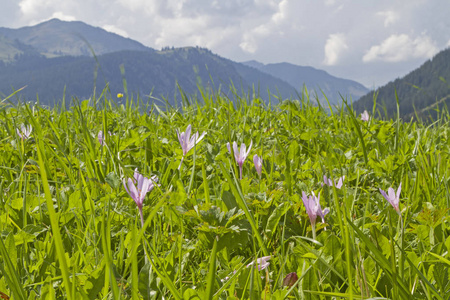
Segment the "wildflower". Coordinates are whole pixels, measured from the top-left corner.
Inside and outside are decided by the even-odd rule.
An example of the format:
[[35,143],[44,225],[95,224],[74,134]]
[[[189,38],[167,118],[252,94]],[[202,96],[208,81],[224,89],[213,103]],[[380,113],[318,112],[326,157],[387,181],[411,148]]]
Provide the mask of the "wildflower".
[[395,192],[393,188],[391,186],[388,190],[388,194],[380,188],[379,190],[380,192],[389,203],[393,206],[397,213],[401,216],[399,205],[399,200],[401,189],[401,182],[395,194]]
[[[233,150],[236,162],[237,162],[240,170],[240,179],[242,179],[242,172],[243,164],[249,153],[251,149],[252,145],[252,141],[251,141],[247,152],[246,146],[243,142],[241,145],[240,151],[238,151],[238,147],[236,142],[233,142]],[[230,144],[228,143],[227,142],[227,147],[230,154],[231,154]]]
[[297,282],[298,278],[297,274],[294,272],[287,274],[285,278],[284,277],[282,286],[286,286],[291,287]]
[[183,156],[179,165],[178,169],[180,169],[182,163],[185,155],[199,142],[203,139],[206,134],[206,132],[204,132],[199,136],[198,132],[191,137],[190,138],[191,132],[191,127],[190,123],[187,127],[185,132],[181,132],[181,134],[177,129],[177,135],[181,146],[183,151]]
[[[324,184],[329,186],[330,187],[334,186],[338,189],[340,189],[342,187],[344,179],[345,179],[345,175],[339,178],[338,182],[334,181],[334,184],[332,180],[332,179],[326,177],[328,176],[324,175],[323,177],[324,181]],[[322,185],[323,187],[323,184]]]
[[145,177],[141,174],[137,172],[137,167],[134,173],[134,178],[123,179],[123,183],[125,188],[127,192],[132,198],[135,202],[138,208],[140,213],[142,227],[144,225],[143,212],[142,213],[143,202],[145,197],[147,193],[152,191],[158,179],[156,175],[150,178],[150,179]]
[[17,133],[21,139],[26,140],[24,139],[28,139],[31,135],[32,130],[32,126],[30,125],[26,126],[23,124],[22,123],[20,130],[18,127],[17,129]]
[[[106,142],[105,137],[103,133],[104,132],[100,130],[97,137],[98,137],[98,140],[100,144],[101,145],[103,146],[105,142]],[[116,134],[112,134],[109,130],[108,132],[109,136],[115,135]]]
[[[268,261],[271,259],[271,256],[267,256],[259,258],[256,261],[258,271],[261,271],[267,268],[270,264]],[[228,276],[227,276],[220,281],[224,282],[230,279],[230,276],[232,276],[238,272],[235,270]],[[248,268],[254,264],[256,262],[254,261],[253,261],[246,265],[246,268]],[[265,277],[260,277],[263,278]],[[256,266],[255,267],[256,269]]]
[[314,240],[315,238],[315,225],[317,217],[319,215],[322,219],[322,223],[325,223],[324,216],[329,213],[329,209],[327,208],[323,210],[322,209],[320,205],[320,192],[317,198],[313,192],[313,195],[308,197],[305,192],[302,192],[302,200],[304,204],[307,213],[310,219],[313,235]]
[[262,163],[263,161],[261,157],[259,157],[256,153],[253,158],[254,163],[255,167],[256,170],[259,175],[260,177],[262,173]]
[[[268,262],[271,258],[271,256],[267,256],[259,258],[256,261],[259,272],[260,271],[265,269],[271,264]],[[256,262],[252,261],[246,266],[247,268],[249,267],[255,263]]]
[[367,111],[368,110],[364,110],[363,114],[362,112],[361,115],[361,120],[363,121],[367,121],[365,122],[369,121],[369,115]]
[[101,146],[102,145],[103,147],[104,141],[104,136],[102,131],[100,130],[98,134],[98,140]]
[[123,97],[123,93],[118,93],[117,95],[117,99],[118,97],[119,99]]

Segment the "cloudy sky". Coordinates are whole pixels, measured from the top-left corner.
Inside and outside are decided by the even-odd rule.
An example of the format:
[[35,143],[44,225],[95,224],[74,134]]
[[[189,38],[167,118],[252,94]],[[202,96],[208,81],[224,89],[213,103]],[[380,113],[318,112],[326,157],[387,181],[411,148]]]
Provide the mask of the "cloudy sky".
[[157,49],[167,46],[199,46],[208,48],[218,55],[237,61],[255,60],[265,63],[286,62],[326,70],[332,75],[355,80],[370,88],[377,87],[408,73],[442,50],[450,46],[450,0],[242,0],[0,0],[1,12],[0,27],[16,28],[36,24],[49,19],[78,20],[136,40],[147,46]]

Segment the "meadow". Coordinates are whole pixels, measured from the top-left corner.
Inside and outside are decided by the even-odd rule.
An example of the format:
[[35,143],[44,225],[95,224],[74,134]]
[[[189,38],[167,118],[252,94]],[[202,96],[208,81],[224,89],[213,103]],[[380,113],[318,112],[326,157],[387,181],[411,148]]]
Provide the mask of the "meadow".
[[379,118],[376,107],[362,118],[352,110],[350,102],[336,108],[319,105],[304,92],[300,100],[277,101],[269,106],[253,95],[231,96],[202,90],[198,98],[183,97],[178,105],[151,105],[142,112],[136,99],[105,96],[74,103],[69,110],[63,106],[48,108],[30,104],[13,105],[4,99],[0,105],[0,261],[0,299],[367,299],[450,299],[449,159],[449,114],[444,110],[437,121],[426,122]]

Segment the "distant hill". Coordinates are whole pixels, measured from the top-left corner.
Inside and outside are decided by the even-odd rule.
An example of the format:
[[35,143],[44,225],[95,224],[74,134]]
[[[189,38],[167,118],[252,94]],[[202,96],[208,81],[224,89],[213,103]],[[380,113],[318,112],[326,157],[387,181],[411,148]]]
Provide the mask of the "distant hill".
[[37,55],[40,53],[31,46],[24,44],[17,40],[13,40],[6,37],[0,34],[0,62],[11,62],[15,60],[18,56],[23,55]]
[[148,50],[149,48],[134,40],[112,33],[100,28],[91,26],[79,21],[74,21],[70,22],[57,19],[53,19],[36,25],[15,29],[0,27],[0,35],[12,40],[16,40],[24,44],[31,46],[44,55],[48,57],[62,56],[66,55],[73,56],[79,56],[81,55],[88,56],[92,55],[90,46],[96,55],[125,50]]
[[255,61],[249,61],[243,63],[263,72],[282,79],[301,92],[304,86],[306,87],[312,97],[317,97],[323,102],[325,102],[324,94],[331,104],[336,104],[341,102],[341,97],[348,98],[350,103],[350,98],[355,101],[369,92],[369,89],[357,82],[350,80],[335,77],[322,70],[320,70],[310,67],[304,66],[300,66],[288,63],[263,64]]
[[354,109],[358,112],[365,110],[372,111],[374,94],[375,92],[378,110],[381,116],[394,117],[397,111],[395,92],[396,90],[399,102],[400,116],[406,119],[414,117],[416,113],[420,117],[436,117],[436,109],[441,108],[445,105],[450,108],[450,48],[440,52],[421,66],[405,76],[394,81],[369,93],[361,98],[353,104]]
[[[15,29],[0,28],[0,96],[10,95],[13,90],[26,86],[18,95],[21,100],[35,101],[38,94],[41,104],[53,104],[59,102],[65,89],[66,100],[75,97],[82,99],[89,98],[93,93],[95,84],[97,95],[107,85],[113,95],[124,90],[122,79],[126,79],[129,94],[165,98],[172,102],[179,91],[179,85],[187,95],[197,93],[199,86],[212,87],[234,98],[230,89],[231,83],[239,94],[251,92],[255,92],[264,100],[271,99],[274,104],[280,99],[297,98],[297,93],[301,93],[304,82],[309,90],[322,88],[333,104],[338,102],[335,91],[340,88],[342,96],[357,97],[364,87],[354,82],[333,77],[325,72],[311,68],[286,64],[260,65],[238,63],[214,54],[209,50],[196,47],[174,48],[167,47],[159,51],[152,49],[132,40],[81,22],[69,22],[53,19],[37,25]],[[124,76],[120,72],[121,65],[125,70]],[[92,50],[96,55],[96,60],[92,56]],[[316,91],[320,98],[321,93]]]
[[[260,87],[261,98],[268,100],[267,91],[280,91],[280,95],[283,99],[295,96],[295,89],[285,82],[279,79],[245,66],[223,58],[206,49],[188,47],[184,48],[169,49],[162,51],[124,51],[105,54],[97,57],[98,63],[94,58],[85,56],[76,57],[68,56],[53,58],[48,58],[41,56],[22,56],[14,63],[4,65],[0,74],[0,92],[4,95],[10,94],[12,90],[27,86],[19,93],[22,99],[28,101],[35,101],[37,93],[42,104],[52,105],[58,102],[63,96],[64,88],[68,99],[73,96],[83,99],[91,97],[94,87],[94,71],[97,70],[96,88],[98,95],[107,83],[112,95],[124,92],[123,82],[120,67],[123,66],[129,93],[143,96],[152,94],[154,97],[167,99],[173,103],[174,94],[178,94],[177,83],[187,95],[197,93],[199,84],[205,87],[212,87],[217,91],[221,86],[221,91],[233,98],[228,87],[232,82],[240,95],[243,88],[245,92],[252,91],[253,86]],[[250,81],[246,78],[252,78],[257,81]]]

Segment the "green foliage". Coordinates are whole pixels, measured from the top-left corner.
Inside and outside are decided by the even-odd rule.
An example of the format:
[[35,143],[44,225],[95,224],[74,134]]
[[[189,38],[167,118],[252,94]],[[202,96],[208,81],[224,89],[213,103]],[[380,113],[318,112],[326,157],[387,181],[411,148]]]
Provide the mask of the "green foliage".
[[[235,103],[218,93],[200,89],[201,99],[186,98],[180,107],[150,107],[149,113],[141,114],[137,105],[127,98],[118,106],[106,98],[82,101],[69,109],[22,105],[12,106],[0,101],[0,195],[0,291],[17,299],[334,299],[447,299],[450,295],[449,177],[448,114],[433,126],[395,121],[381,121],[374,118],[365,123],[343,106],[330,113],[323,108],[311,105],[307,98],[296,101],[285,101],[276,106],[268,106],[259,98],[236,98]],[[158,176],[158,184],[145,198],[143,207],[144,223],[142,227],[138,208],[123,186],[123,180],[133,177],[135,168],[145,177]],[[301,199],[302,192],[320,194],[321,207],[331,209],[324,222],[319,218],[313,229]],[[207,132],[205,138],[186,154],[179,168],[183,154],[175,130],[184,131],[189,123],[194,131]],[[253,140],[253,147],[243,166],[243,178],[239,181],[239,170],[225,143],[234,141],[247,144]],[[378,191],[402,185],[399,215]],[[21,139],[16,132],[22,123],[34,126],[30,139]],[[346,175],[341,189],[321,184],[325,175],[333,180]],[[257,174],[252,161],[254,153],[263,158],[262,177]],[[296,273],[296,281],[284,286],[285,276]],[[257,259],[265,256],[270,265],[258,268]],[[105,132],[103,146],[98,140],[99,130]]]

